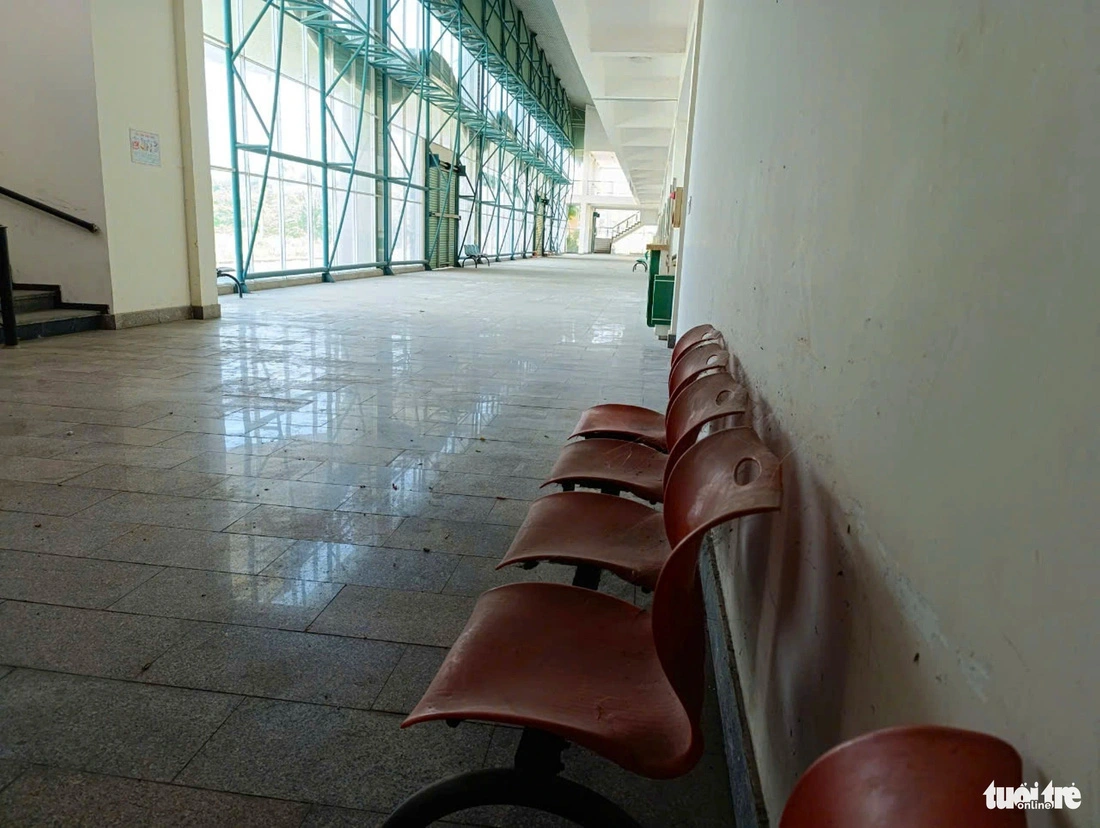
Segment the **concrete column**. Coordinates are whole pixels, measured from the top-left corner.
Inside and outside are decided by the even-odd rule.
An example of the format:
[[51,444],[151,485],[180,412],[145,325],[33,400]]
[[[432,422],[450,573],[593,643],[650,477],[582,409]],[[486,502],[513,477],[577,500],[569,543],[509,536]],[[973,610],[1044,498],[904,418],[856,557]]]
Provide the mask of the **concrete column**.
[[189,285],[193,312],[196,318],[207,319],[220,317],[217,288],[209,138],[207,116],[202,10],[201,5],[190,0],[174,0],[177,75],[179,91],[181,144],[185,206]]
[[702,32],[701,24],[705,0],[699,0],[696,12],[690,59],[690,64],[686,71],[690,73],[690,86],[688,115],[684,139],[683,184],[685,202],[681,207],[681,226],[676,250],[677,260],[677,278],[675,282],[672,318],[669,331],[668,344],[670,348],[674,346],[678,332],[678,321],[684,257],[685,231],[690,218],[691,192],[690,170],[692,159],[692,143],[694,132],[700,47]]

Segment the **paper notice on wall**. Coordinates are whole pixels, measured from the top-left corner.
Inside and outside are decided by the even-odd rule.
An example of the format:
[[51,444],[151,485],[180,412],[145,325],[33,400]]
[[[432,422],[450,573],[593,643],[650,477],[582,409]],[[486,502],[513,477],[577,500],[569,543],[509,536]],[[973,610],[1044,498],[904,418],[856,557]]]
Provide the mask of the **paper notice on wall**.
[[131,129],[130,134],[131,163],[153,166],[161,166],[161,155],[159,134]]

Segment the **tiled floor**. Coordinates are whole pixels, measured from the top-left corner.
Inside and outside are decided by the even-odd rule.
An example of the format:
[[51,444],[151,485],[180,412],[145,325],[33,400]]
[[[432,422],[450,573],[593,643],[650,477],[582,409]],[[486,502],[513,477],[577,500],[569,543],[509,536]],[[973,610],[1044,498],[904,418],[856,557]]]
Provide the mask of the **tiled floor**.
[[[518,578],[567,579],[563,569],[499,574],[493,569],[581,409],[603,400],[662,406],[668,352],[643,323],[645,279],[624,260],[597,257],[535,261],[254,293],[244,300],[223,296],[224,319],[41,340],[0,353],[0,754],[0,824],[369,826],[419,786],[460,771],[508,763],[516,732],[484,725],[397,727],[418,699],[482,590]],[[662,784],[637,779],[578,749],[567,752],[569,769],[652,826],[729,825],[726,772],[711,704],[707,756],[688,778]],[[472,824],[549,825],[527,813],[464,814]],[[620,583],[617,593],[633,600],[634,589]]]

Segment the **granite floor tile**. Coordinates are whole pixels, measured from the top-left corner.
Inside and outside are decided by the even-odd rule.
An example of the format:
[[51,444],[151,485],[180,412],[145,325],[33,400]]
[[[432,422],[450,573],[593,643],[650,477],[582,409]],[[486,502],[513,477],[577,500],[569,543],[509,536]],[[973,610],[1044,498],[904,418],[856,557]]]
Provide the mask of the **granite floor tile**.
[[61,439],[57,438],[17,435],[0,435],[0,456],[23,456],[47,459],[67,450],[69,446]]
[[237,705],[239,697],[211,693],[20,669],[0,681],[0,743],[6,746],[12,759],[72,769],[165,781],[172,780]]
[[85,443],[80,447],[69,450],[56,456],[56,460],[80,461],[93,465],[116,465],[166,469],[172,468],[194,457],[194,452],[157,446],[128,445],[104,443]]
[[268,478],[295,479],[307,474],[321,465],[318,461],[263,455],[208,452],[176,467],[179,471],[188,471],[212,474],[233,475]]
[[487,523],[518,527],[522,525],[527,516],[533,501],[509,499],[496,499],[493,507],[486,519]]
[[122,491],[156,494],[168,494],[183,497],[197,496],[224,479],[224,475],[190,472],[173,469],[156,469],[133,466],[104,465],[70,480],[65,484]]
[[0,550],[0,598],[86,608],[106,608],[160,571],[155,567],[26,552]]
[[261,535],[364,545],[378,545],[398,527],[401,519],[393,516],[382,516],[276,506],[261,505],[257,507],[244,518],[227,527],[229,532]]
[[137,677],[159,656],[201,626],[195,622],[130,615],[114,612],[10,601],[0,602],[0,663],[44,670],[120,679]]
[[132,523],[216,531],[221,530],[247,515],[255,507],[251,504],[239,502],[143,493],[120,493],[83,511],[80,516],[89,520],[120,520]]
[[253,696],[369,709],[401,656],[403,649],[401,644],[289,631],[236,626],[210,628],[204,635],[193,636],[164,653],[142,675],[143,680],[162,684]]
[[355,512],[476,522],[485,522],[497,501],[491,497],[477,497],[454,494],[442,494],[412,489],[394,489],[390,488],[356,489],[338,510]]
[[465,597],[356,586],[346,586],[309,628],[313,632],[361,637],[389,641],[445,647],[451,646],[464,627],[473,608],[474,599]]
[[195,456],[208,453],[221,453],[244,454],[260,456],[269,455],[285,445],[287,441],[281,439],[251,435],[215,435],[192,432],[171,436],[170,432],[160,432],[170,435],[160,446],[194,452]]
[[323,435],[319,435],[315,440],[297,440],[276,452],[285,456],[300,459],[349,463],[372,466],[387,466],[403,452],[399,449],[356,444],[348,445],[326,443],[323,439]]
[[[150,422],[168,417],[185,418],[214,418],[231,417],[246,406],[244,402],[211,397],[210,395],[191,396],[191,401],[176,399],[150,403],[130,409],[133,414],[139,412],[150,418],[145,422]],[[177,380],[168,385],[176,397],[181,383]]]
[[380,828],[387,815],[368,811],[324,806],[312,806],[301,828]]
[[340,590],[342,585],[239,574],[180,569],[166,569],[111,607],[117,611],[159,616],[287,629],[303,630],[314,620]]
[[61,428],[53,435],[71,440],[92,443],[106,443],[139,446],[155,446],[172,437],[172,433],[161,430],[118,426],[83,424],[76,424]]
[[[0,792],[17,779],[31,767],[29,763],[17,761],[12,759],[0,758]],[[2,807],[0,810],[0,823],[4,823],[5,818]],[[7,668],[0,670],[0,679],[10,670]]]
[[102,464],[98,462],[82,462],[75,459],[47,459],[24,456],[0,456],[0,480],[33,482],[40,483],[59,483],[87,472]]
[[235,414],[207,417],[190,417],[170,414],[146,423],[145,428],[153,430],[166,430],[172,432],[189,432],[237,436],[246,434],[268,422],[276,416],[276,412],[263,412],[255,417],[247,417]]
[[358,491],[357,487],[326,484],[302,481],[265,478],[234,477],[228,477],[202,493],[202,497],[251,503],[328,510],[336,509],[354,493]]
[[375,700],[373,706],[375,710],[406,715],[416,706],[437,672],[448,652],[446,648],[415,645],[407,645],[392,673]]
[[149,421],[149,417],[146,413],[76,407],[33,404],[26,403],[22,404],[8,404],[0,413],[0,417],[6,413],[18,418],[40,418],[45,421],[111,425],[133,427],[140,426]]
[[0,510],[27,512],[59,516],[70,516],[100,501],[112,496],[114,492],[108,490],[88,488],[70,485],[46,484],[24,482],[0,481]]
[[56,434],[59,430],[63,431],[68,428],[72,428],[75,424],[64,421],[52,421],[45,419],[34,418],[30,419],[20,418],[5,414],[0,414],[0,436],[17,436],[40,437]]
[[310,809],[306,804],[208,791],[157,782],[35,766],[16,783],[0,793],[0,822],[11,825],[78,825],[102,828],[132,828],[136,826],[155,826],[163,828],[299,828]]
[[247,574],[257,574],[286,551],[296,541],[288,538],[276,538],[156,526],[141,526],[109,542],[89,556],[109,560],[128,561],[153,565]]
[[[474,474],[505,477],[515,476],[515,470],[526,459],[519,455],[494,455],[475,450],[459,454],[441,456],[438,462],[441,471],[465,474]],[[547,473],[551,465],[546,465]]]
[[555,451],[547,455],[521,460],[512,470],[511,474],[516,477],[525,477],[537,480],[540,484],[549,476],[561,448],[555,447]]
[[458,564],[458,556],[441,553],[402,549],[393,549],[326,542],[300,541],[284,553],[263,571],[263,575],[416,591],[441,592]]
[[385,813],[426,784],[480,766],[490,735],[489,727],[466,724],[460,737],[440,722],[440,727],[425,725],[401,731],[400,717],[379,713],[286,702],[246,699],[177,778],[181,784]]
[[439,482],[433,486],[434,493],[446,493],[472,495],[486,497],[501,497],[520,500],[533,500],[546,492],[540,491],[541,481],[532,478],[520,477],[510,477],[447,471],[441,473]]
[[18,512],[0,512],[0,549],[11,549],[25,551],[40,551],[63,555],[78,556],[86,555],[113,539],[133,529],[133,524],[110,521],[90,521],[77,516],[72,517],[56,516]]
[[423,549],[494,558],[498,559],[504,555],[514,538],[515,531],[512,527],[446,520],[432,520],[421,518],[408,518],[403,520],[399,528],[386,539],[386,545],[398,548]]
[[438,478],[438,474],[426,469],[410,469],[402,467],[374,466],[351,463],[327,461],[299,479],[306,481],[371,488],[379,488],[396,485],[400,488],[427,491]]

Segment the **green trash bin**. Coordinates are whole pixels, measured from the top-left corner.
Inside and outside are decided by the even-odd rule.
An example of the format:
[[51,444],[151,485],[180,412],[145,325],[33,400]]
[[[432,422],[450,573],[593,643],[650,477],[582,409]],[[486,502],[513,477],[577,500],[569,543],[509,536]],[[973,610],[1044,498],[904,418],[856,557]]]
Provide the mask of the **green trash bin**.
[[650,249],[647,251],[649,258],[649,281],[647,303],[647,325],[651,327],[671,325],[671,321],[674,295],[675,276],[670,274],[659,274],[662,249]]
[[672,274],[650,276],[649,300],[647,314],[647,323],[649,327],[664,326],[671,326],[675,278]]

